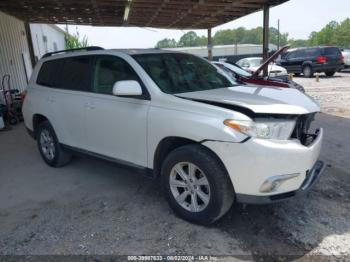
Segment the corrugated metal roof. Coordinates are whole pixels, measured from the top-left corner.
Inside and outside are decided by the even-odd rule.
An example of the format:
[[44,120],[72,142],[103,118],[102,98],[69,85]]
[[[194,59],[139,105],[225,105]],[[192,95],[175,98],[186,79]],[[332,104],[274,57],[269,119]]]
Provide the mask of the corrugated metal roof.
[[180,1],[176,0],[93,0],[89,1],[75,0],[70,1],[64,0],[57,0],[53,1],[49,0],[2,0],[0,3],[0,10],[19,18],[24,21],[35,23],[60,24],[74,24],[104,26],[132,26],[187,29],[192,28],[211,28],[257,11],[261,10],[265,4],[276,5],[280,4],[289,0],[184,0]]

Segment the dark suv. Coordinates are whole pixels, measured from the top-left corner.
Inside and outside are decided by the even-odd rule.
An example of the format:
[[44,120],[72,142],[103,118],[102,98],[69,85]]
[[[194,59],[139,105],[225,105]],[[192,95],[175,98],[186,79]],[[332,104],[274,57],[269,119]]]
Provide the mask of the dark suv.
[[297,75],[302,73],[306,77],[312,77],[315,72],[323,72],[328,76],[332,76],[338,71],[343,68],[344,64],[344,59],[340,50],[338,47],[311,47],[307,48],[302,48],[292,49],[282,54],[281,58],[277,63],[287,69],[288,73],[294,73]]

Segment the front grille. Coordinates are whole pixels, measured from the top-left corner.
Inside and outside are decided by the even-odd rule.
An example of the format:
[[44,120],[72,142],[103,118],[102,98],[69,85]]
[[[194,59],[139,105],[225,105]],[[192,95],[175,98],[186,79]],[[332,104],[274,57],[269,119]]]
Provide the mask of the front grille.
[[297,118],[295,127],[291,137],[295,139],[298,139],[303,145],[307,145],[311,143],[313,140],[315,136],[315,134],[310,134],[310,128],[311,124],[315,117],[315,113],[311,113],[313,114],[308,114],[302,115]]

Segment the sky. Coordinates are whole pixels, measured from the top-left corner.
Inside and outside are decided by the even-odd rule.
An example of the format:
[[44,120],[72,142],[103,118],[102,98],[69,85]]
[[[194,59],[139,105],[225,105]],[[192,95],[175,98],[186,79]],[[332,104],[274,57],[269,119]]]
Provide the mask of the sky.
[[[326,24],[333,20],[340,22],[350,16],[350,0],[290,0],[290,1],[276,7],[270,9],[270,26],[277,27],[277,22],[280,18],[280,28],[283,33],[287,32],[291,38],[300,39],[307,39],[312,31],[318,31],[323,28]],[[77,26],[78,30],[81,36],[87,36],[89,45],[100,46],[106,48],[149,48],[154,47],[159,40],[166,38],[173,38],[178,41],[182,35],[191,30],[169,30],[153,28],[121,27],[105,27]],[[248,29],[262,26],[263,18],[262,12],[260,11],[214,28],[212,33],[222,29],[230,29],[242,26]],[[193,30],[199,35],[207,35],[206,30]],[[69,26],[70,32],[75,32],[76,26]]]

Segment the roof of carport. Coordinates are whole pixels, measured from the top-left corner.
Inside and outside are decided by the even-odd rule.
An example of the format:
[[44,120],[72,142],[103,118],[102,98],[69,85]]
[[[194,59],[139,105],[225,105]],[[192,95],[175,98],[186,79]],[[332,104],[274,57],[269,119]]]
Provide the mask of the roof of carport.
[[238,18],[251,13],[261,10],[266,3],[272,6],[280,4],[289,0],[180,0],[182,1],[174,0],[0,0],[0,10],[16,17],[24,21],[32,23],[65,24],[90,25],[99,26],[132,26],[166,28],[189,29],[204,29],[211,28]]

